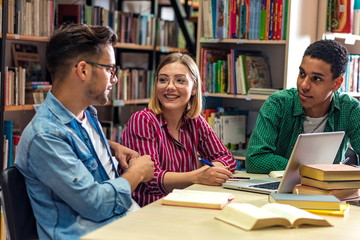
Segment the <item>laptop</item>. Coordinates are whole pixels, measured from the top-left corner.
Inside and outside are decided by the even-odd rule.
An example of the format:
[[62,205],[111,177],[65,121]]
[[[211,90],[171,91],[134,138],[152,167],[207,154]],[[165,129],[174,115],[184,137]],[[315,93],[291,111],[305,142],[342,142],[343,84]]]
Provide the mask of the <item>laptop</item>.
[[345,133],[342,131],[337,132],[309,133],[301,134],[299,135],[296,142],[282,178],[274,178],[270,177],[264,178],[257,178],[244,181],[232,181],[227,182],[222,185],[225,188],[248,191],[269,194],[273,192],[286,193],[292,192],[294,186],[300,183],[301,177],[299,173],[299,166],[307,164],[329,164],[333,163]]

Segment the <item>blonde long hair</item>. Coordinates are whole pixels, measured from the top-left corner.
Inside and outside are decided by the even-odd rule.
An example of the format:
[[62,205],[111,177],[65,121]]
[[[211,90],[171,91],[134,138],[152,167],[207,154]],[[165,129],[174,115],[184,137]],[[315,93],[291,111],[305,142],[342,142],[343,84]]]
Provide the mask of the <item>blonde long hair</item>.
[[[160,70],[166,65],[171,63],[178,62],[182,64],[188,68],[191,76],[194,82],[194,87],[196,91],[195,95],[191,96],[191,97],[188,103],[187,109],[185,109],[187,117],[192,119],[197,117],[201,113],[202,107],[202,100],[201,83],[200,74],[197,66],[195,62],[189,55],[181,53],[172,53],[167,56],[159,65],[154,76],[156,80]],[[161,104],[157,96],[157,91],[156,84],[158,83],[154,80],[154,87],[150,99],[148,106],[156,115],[161,114],[163,110],[162,109]]]

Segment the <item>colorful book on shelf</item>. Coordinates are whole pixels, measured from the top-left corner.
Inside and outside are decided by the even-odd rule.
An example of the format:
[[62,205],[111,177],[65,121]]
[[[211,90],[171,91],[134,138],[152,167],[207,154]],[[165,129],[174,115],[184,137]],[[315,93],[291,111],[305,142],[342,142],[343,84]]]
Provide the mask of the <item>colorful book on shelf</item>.
[[332,3],[336,5],[332,6],[334,10],[331,15],[331,32],[338,33],[352,33],[353,27],[353,18],[354,4],[354,0],[340,0],[336,1],[332,1]]
[[269,30],[270,22],[271,12],[270,14],[271,6],[270,8],[271,4],[271,0],[266,0],[266,12],[265,27],[265,31],[264,29],[265,33],[263,34],[265,34],[264,38],[265,40],[269,40]]
[[293,194],[307,194],[326,195],[332,195],[342,201],[345,200],[352,199],[360,197],[358,188],[342,189],[333,189],[327,190],[309,186],[304,185],[300,184],[297,184],[293,189]]
[[253,56],[249,55],[245,57],[246,65],[246,69],[248,85],[249,88],[271,88],[271,83],[269,67],[265,61],[264,57],[260,56]]
[[283,0],[278,0],[278,12],[277,21],[277,25],[276,40],[280,40],[282,39],[281,35],[282,31],[283,12]]
[[315,187],[328,190],[335,189],[345,189],[356,188],[360,188],[360,181],[321,181],[305,177],[301,177],[301,184],[304,185]]
[[360,168],[354,167],[349,165],[341,164],[312,164],[308,165],[302,165],[300,168],[300,175],[322,181],[345,181],[356,180],[360,181]]
[[188,207],[206,208],[213,209],[221,209],[232,200],[235,198],[231,193],[203,191],[189,190],[174,189],[174,190],[162,199],[162,204],[165,205],[177,206]]
[[217,79],[217,75],[211,76],[208,71],[209,67],[209,64],[216,63],[220,60],[225,60],[227,59],[227,55],[230,51],[231,50],[227,50],[208,48],[202,48],[201,51],[201,60],[200,73],[203,85],[203,87],[202,91],[204,92],[208,91],[209,92],[214,92],[212,91],[211,90],[211,82],[213,82]]
[[224,2],[226,0],[217,0],[216,17],[216,38],[224,38],[224,28],[225,22],[224,13],[225,9]]
[[295,207],[303,209],[319,209],[336,210],[340,210],[340,200],[335,197],[336,196],[330,195],[316,195],[300,194],[278,193],[271,193],[269,196],[269,202],[274,203],[288,204]]
[[215,218],[236,227],[246,230],[256,230],[276,226],[282,226],[288,228],[294,228],[302,225],[325,226],[332,226],[327,220],[319,216],[286,204],[269,203],[259,207],[246,203],[231,203],[224,207],[224,209]]
[[270,12],[269,10],[270,14],[269,25],[268,40],[273,40],[273,31],[274,15],[274,0],[270,0]]
[[266,18],[266,0],[261,0],[261,4],[260,19],[260,38],[258,39],[263,40],[265,39],[265,34]]
[[8,147],[7,160],[6,160],[8,164],[7,165],[8,167],[13,165],[13,121],[9,120],[4,120],[3,123],[3,131],[6,138],[7,141],[8,139]]

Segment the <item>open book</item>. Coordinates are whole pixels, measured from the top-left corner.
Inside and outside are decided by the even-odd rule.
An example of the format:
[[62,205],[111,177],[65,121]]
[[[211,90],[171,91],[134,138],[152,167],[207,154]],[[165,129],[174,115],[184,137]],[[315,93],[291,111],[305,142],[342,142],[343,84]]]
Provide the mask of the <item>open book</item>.
[[251,204],[245,203],[231,203],[226,206],[216,218],[217,219],[246,230],[254,230],[274,226],[282,226],[287,228],[296,227],[303,225],[328,226],[333,226],[328,221],[319,216],[286,204],[268,203],[259,208]]
[[232,200],[235,198],[233,194],[221,192],[198,191],[192,190],[186,190],[174,189],[173,191],[162,199],[162,204],[165,205],[181,206],[188,207],[195,207],[204,208],[217,209],[221,209]]

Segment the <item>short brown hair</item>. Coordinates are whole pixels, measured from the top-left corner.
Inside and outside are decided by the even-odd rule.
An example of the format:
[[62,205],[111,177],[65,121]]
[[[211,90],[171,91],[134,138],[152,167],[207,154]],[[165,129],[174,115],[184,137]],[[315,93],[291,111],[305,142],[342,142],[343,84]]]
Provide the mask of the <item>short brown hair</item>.
[[50,39],[50,40],[46,50],[46,57],[48,70],[53,78],[63,78],[77,62],[84,59],[89,60],[96,60],[101,57],[101,51],[103,47],[109,44],[114,45],[117,41],[117,36],[110,27],[100,26],[93,26],[81,24],[82,25],[74,24],[61,25],[55,32]]
[[[195,95],[191,96],[189,103],[189,108],[186,113],[187,117],[191,118],[195,118],[201,113],[202,107],[202,100],[201,83],[200,74],[197,66],[195,62],[189,55],[181,53],[172,53],[167,56],[159,65],[154,75],[154,79],[156,79],[158,75],[160,70],[166,65],[171,63],[178,62],[182,64],[188,68],[190,72],[192,78],[194,82],[194,87],[196,91]],[[156,86],[157,82],[154,80],[154,87],[150,99],[148,106],[155,114],[161,114],[162,110],[160,102],[157,96],[157,90]]]

